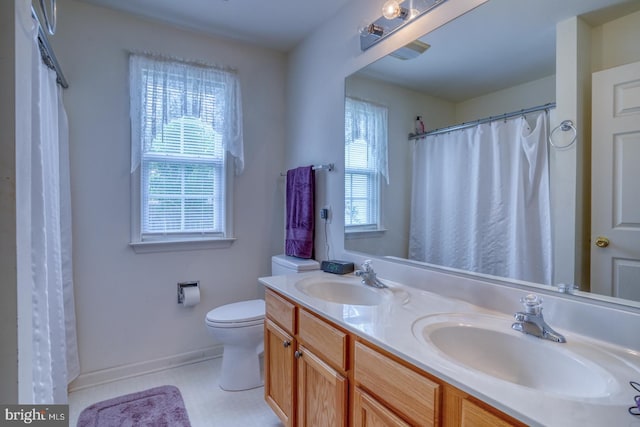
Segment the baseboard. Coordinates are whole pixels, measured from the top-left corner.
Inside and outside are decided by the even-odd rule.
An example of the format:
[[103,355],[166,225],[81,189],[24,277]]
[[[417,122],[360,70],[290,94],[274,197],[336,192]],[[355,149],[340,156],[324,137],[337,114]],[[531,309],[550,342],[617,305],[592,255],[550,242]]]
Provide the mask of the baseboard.
[[106,383],[159,371],[184,365],[200,362],[222,356],[223,350],[223,345],[217,345],[211,347],[157,359],[125,365],[81,374],[73,381],[69,384],[68,391],[71,392]]

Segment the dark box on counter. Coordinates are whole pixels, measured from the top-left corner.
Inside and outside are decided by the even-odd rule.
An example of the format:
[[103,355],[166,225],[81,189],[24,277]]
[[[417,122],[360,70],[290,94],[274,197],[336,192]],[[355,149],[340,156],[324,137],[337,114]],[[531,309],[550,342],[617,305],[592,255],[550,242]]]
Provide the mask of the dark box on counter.
[[352,262],[336,260],[326,260],[321,262],[321,269],[326,272],[336,274],[345,274],[350,273],[354,271],[354,265]]

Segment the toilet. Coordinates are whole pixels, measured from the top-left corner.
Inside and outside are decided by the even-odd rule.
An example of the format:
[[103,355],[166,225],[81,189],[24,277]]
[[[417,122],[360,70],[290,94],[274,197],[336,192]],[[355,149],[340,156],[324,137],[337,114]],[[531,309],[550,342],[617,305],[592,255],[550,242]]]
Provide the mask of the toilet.
[[292,274],[307,271],[320,270],[320,265],[317,261],[310,259],[305,259],[284,255],[277,255],[272,257],[272,261],[271,272],[273,276],[280,275]]
[[[260,370],[260,362],[259,357],[264,348],[264,332],[265,302],[261,299],[255,299],[228,304],[215,308],[207,313],[205,321],[208,332],[219,342],[223,343],[223,357],[219,385],[223,390],[236,391],[252,389],[263,385]],[[303,259],[282,255],[272,256],[272,275],[293,274],[298,272],[315,270],[319,269],[319,264],[316,260]]]

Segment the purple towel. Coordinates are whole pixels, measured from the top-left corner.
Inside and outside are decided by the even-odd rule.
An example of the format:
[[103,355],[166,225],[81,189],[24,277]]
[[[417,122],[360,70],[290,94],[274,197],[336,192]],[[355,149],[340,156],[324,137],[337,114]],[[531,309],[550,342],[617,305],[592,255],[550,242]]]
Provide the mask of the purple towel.
[[306,167],[301,167],[287,171],[286,202],[286,232],[285,253],[286,255],[309,259],[313,257],[314,239],[314,172],[311,165]]

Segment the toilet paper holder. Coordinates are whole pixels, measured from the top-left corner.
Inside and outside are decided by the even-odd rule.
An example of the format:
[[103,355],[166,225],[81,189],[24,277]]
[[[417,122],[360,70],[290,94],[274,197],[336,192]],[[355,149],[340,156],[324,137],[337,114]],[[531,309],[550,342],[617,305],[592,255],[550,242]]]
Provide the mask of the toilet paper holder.
[[182,304],[184,301],[184,288],[194,287],[199,288],[199,281],[192,281],[190,282],[181,282],[177,283],[177,300],[178,304]]

